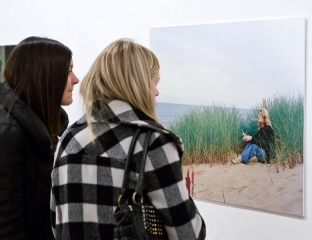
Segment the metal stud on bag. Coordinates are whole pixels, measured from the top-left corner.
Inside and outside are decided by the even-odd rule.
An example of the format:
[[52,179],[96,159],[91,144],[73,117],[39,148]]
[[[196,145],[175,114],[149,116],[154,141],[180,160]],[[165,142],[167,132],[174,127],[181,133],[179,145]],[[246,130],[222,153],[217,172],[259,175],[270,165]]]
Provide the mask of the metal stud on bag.
[[154,235],[163,235],[163,226],[161,218],[157,210],[154,206],[150,205],[142,205],[142,219],[144,226],[145,229],[149,232]]
[[[142,214],[141,218],[145,229],[146,230],[152,234],[155,235],[162,235],[163,233],[163,224],[161,218],[161,217],[158,211],[154,206],[149,204],[143,203],[143,196],[142,196],[139,201],[142,203]],[[137,202],[137,196],[138,196],[136,192],[134,192],[132,196],[132,200],[135,205]]]

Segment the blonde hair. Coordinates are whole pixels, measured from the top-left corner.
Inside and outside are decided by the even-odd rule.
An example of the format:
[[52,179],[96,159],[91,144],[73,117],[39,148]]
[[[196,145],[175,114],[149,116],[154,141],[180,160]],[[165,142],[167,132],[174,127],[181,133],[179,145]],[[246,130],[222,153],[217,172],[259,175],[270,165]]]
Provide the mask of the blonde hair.
[[[268,111],[264,108],[262,108],[258,111],[262,113],[262,116],[264,120],[264,125],[268,125],[272,127],[271,121],[270,120]],[[258,123],[258,128],[260,129],[261,127],[260,123]]]
[[88,125],[90,126],[92,114],[94,111],[103,110],[104,106],[100,106],[95,109],[95,102],[99,103],[107,99],[117,99],[127,102],[137,109],[141,111],[159,123],[155,110],[155,97],[152,92],[151,87],[151,79],[159,70],[159,62],[155,55],[148,49],[136,43],[129,39],[120,39],[111,43],[102,51],[93,64],[81,83],[80,89],[80,93],[83,97]]

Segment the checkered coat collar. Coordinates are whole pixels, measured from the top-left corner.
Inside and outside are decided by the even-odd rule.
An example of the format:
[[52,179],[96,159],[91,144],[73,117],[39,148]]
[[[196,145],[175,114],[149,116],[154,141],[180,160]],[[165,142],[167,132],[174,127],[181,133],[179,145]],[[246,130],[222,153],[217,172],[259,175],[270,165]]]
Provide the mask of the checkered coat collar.
[[[106,100],[104,104],[106,107],[105,111],[99,112],[93,114],[92,122],[96,123],[103,122],[111,123],[116,124],[122,124],[136,126],[153,129],[153,130],[167,134],[173,138],[177,145],[179,149],[180,154],[182,155],[184,148],[181,138],[179,137],[151,118],[144,113],[130,105],[129,103],[119,100]],[[75,123],[68,129],[69,131],[73,128],[88,124],[85,115]]]

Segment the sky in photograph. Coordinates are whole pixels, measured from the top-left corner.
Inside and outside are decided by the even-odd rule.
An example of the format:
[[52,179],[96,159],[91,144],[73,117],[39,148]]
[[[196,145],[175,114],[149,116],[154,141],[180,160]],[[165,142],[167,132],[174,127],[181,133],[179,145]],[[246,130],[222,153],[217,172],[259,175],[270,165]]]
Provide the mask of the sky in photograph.
[[286,94],[293,95],[304,94],[305,78],[305,18],[295,18],[242,22],[235,22],[185,26],[152,28],[150,32],[150,47],[160,61],[160,74],[161,78],[158,87],[160,94],[157,98],[157,102],[162,102],[197,105],[218,105],[248,109],[261,103],[263,99],[271,97],[275,94]]

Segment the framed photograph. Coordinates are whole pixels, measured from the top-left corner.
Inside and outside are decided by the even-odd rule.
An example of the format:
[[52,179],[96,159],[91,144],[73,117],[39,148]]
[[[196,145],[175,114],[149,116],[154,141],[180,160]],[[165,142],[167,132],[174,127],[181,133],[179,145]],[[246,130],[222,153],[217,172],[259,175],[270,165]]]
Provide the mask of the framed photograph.
[[0,46],[0,83],[4,81],[4,70],[7,59],[13,49],[16,45],[8,45],[4,46]]
[[[186,185],[190,195],[196,199],[208,200],[303,217],[304,189],[303,174],[305,161],[303,147],[306,51],[306,19],[302,18],[280,19],[206,24],[185,26],[157,27],[150,29],[150,47],[160,61],[160,81],[158,87],[160,94],[156,99],[158,116],[167,128],[182,138],[185,150],[182,161],[182,166]],[[263,130],[267,135],[266,126],[270,131],[270,136],[266,139],[260,134]],[[245,157],[247,149],[249,156]]]

